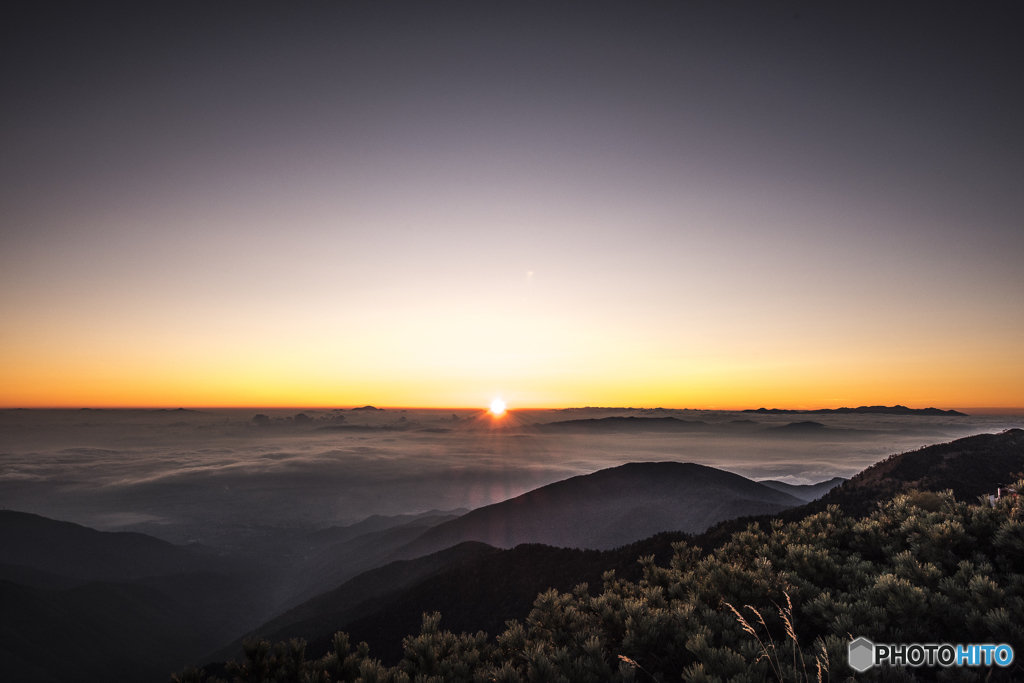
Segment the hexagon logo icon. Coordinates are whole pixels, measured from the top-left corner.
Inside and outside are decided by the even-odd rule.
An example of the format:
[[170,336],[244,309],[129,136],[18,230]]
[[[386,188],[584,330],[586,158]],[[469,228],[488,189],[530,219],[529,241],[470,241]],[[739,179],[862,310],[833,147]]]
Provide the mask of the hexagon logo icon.
[[873,666],[874,650],[874,644],[863,636],[858,638],[850,642],[848,646],[848,660],[849,666],[858,672],[863,672]]

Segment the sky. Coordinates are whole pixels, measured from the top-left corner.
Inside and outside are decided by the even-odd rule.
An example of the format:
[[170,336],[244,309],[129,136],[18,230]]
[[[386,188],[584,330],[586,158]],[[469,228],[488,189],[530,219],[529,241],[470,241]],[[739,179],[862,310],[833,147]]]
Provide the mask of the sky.
[[859,3],[833,8],[810,3],[221,3],[72,6],[25,4],[6,10],[0,51],[0,407],[111,406],[486,406],[499,395],[513,408],[597,405],[727,408],[895,404],[948,407],[1024,407],[1024,86],[1016,66],[1024,62],[1020,10],[1011,4]]

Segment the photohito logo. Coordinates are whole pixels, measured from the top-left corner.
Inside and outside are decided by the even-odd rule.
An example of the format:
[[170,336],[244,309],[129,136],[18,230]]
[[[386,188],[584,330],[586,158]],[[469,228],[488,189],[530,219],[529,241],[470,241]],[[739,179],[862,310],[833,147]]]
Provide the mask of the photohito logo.
[[923,666],[1008,666],[1013,662],[1014,654],[1013,648],[1005,644],[893,644],[876,644],[864,637],[859,637],[848,644],[848,663],[856,672],[863,672],[875,665],[904,666],[918,667]]

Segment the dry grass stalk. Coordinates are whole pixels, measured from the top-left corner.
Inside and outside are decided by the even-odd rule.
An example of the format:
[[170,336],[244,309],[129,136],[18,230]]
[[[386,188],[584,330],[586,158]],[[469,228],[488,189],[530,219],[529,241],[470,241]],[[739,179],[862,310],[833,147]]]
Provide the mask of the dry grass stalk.
[[[735,615],[742,629],[756,639],[761,650],[755,662],[767,659],[777,679],[782,683],[786,682],[776,644],[761,613],[751,605],[743,605],[757,617],[757,621],[764,629],[768,636],[767,642],[759,635],[756,628],[730,603],[724,603]],[[786,608],[774,603],[785,626],[787,638],[790,642],[793,660],[792,665],[794,680],[798,683],[810,683],[811,678],[806,665],[806,659],[799,645],[799,640],[795,631],[792,602],[790,596],[784,592],[786,599]],[[821,654],[815,657],[816,679],[818,683],[830,679],[828,655],[825,643],[821,640]],[[798,674],[802,669],[802,677]]]

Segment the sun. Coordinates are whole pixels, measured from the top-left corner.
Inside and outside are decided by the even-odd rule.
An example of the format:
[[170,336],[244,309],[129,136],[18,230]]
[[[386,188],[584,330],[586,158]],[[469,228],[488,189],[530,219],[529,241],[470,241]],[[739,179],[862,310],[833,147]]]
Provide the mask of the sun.
[[489,411],[493,417],[502,417],[506,412],[506,404],[501,398],[496,398],[491,402]]

